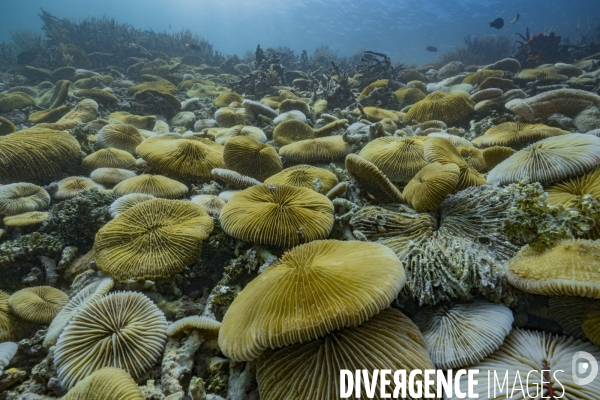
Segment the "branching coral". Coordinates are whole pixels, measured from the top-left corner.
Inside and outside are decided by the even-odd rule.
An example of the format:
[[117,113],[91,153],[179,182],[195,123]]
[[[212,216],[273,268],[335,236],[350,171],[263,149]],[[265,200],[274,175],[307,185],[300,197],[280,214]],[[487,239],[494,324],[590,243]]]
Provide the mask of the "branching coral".
[[63,243],[57,238],[47,234],[34,232],[34,233],[22,236],[17,240],[3,242],[0,246],[0,266],[9,266],[18,261],[31,260],[38,256],[54,256],[59,254],[63,247]]
[[407,283],[404,294],[424,305],[470,297],[474,293],[497,299],[503,295],[502,283],[506,261],[516,253],[518,247],[511,243],[502,231],[510,198],[502,193],[500,189],[485,185],[466,189],[446,199],[436,212],[417,214],[406,208],[396,208],[366,207],[355,214],[350,223],[357,234],[390,247],[406,265]]
[[96,232],[107,222],[111,220],[109,208],[110,204],[119,196],[111,193],[103,193],[96,190],[88,190],[73,198],[59,203],[52,207],[50,211],[50,215],[44,222],[40,231],[48,234],[60,239],[67,245],[73,245],[83,249],[91,247]]

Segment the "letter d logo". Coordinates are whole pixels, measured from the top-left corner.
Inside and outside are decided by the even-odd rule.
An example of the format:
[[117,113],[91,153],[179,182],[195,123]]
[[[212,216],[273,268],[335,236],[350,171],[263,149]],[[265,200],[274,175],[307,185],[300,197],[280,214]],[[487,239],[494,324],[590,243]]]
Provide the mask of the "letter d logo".
[[598,364],[596,360],[592,355],[584,351],[580,351],[575,353],[572,359],[572,374],[573,380],[575,384],[583,386],[588,384],[592,382],[596,377],[598,373]]

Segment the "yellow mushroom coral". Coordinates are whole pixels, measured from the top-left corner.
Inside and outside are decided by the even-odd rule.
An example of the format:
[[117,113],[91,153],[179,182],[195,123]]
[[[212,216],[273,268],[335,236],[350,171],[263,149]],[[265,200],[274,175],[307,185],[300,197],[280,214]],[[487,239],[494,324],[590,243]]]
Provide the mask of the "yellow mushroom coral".
[[384,174],[372,163],[355,154],[349,154],[345,160],[345,165],[347,170],[359,183],[366,192],[366,194],[379,203],[387,203],[402,202],[402,196],[400,192]]
[[194,137],[188,138],[183,138],[175,136],[156,136],[144,140],[136,149],[137,153],[151,166],[164,175],[178,179],[194,181],[210,181],[212,168],[224,168],[223,153],[224,147],[207,139]]
[[96,136],[99,145],[104,148],[114,148],[126,151],[130,153],[135,154],[136,147],[144,140],[144,136],[140,132],[135,126],[127,124],[110,124],[103,127]]
[[63,398],[63,400],[105,400],[109,399],[130,400],[143,400],[144,397],[133,378],[123,369],[110,367],[105,367],[98,370],[77,383]]
[[473,140],[473,144],[479,147],[504,146],[518,150],[523,148],[542,139],[569,133],[570,132],[557,128],[550,127],[542,124],[531,124],[515,122],[507,122],[495,126],[487,130],[485,134]]
[[336,329],[359,325],[389,305],[403,286],[406,278],[402,264],[391,250],[384,246],[372,243],[328,240],[313,242],[296,247],[285,254],[278,263],[270,267],[246,286],[233,302],[224,317],[219,336],[219,346],[223,353],[234,360],[247,361],[254,359],[268,348],[276,348],[316,339]]
[[282,171],[283,165],[276,150],[267,144],[245,136],[237,136],[228,140],[224,147],[223,156],[225,167],[232,170],[262,181],[271,176]]
[[[395,371],[400,370],[411,376],[416,388],[428,384],[421,371],[434,369],[421,334],[413,322],[398,310],[388,308],[361,325],[336,330],[316,340],[306,343],[301,343],[275,350],[268,350],[257,361],[257,378],[261,400],[300,400],[309,399],[332,400],[341,398],[340,370],[367,371],[369,382],[373,382],[372,388],[375,399],[379,399],[382,392],[392,395],[392,386],[383,387],[379,378],[373,372],[388,370]],[[435,380],[431,380],[427,392],[436,393]],[[362,383],[364,389],[367,383]]]
[[474,102],[463,94],[450,94],[438,91],[428,95],[422,100],[414,104],[406,114],[404,118],[405,123],[409,123],[414,120],[421,122],[432,120],[440,120],[447,124],[451,124],[465,117],[474,111]]
[[409,137],[403,138],[391,136],[379,138],[369,142],[358,154],[366,160],[371,162],[375,165],[393,182],[405,183],[412,179],[419,170],[428,164],[424,156],[423,140],[413,137]]
[[126,281],[130,279],[147,279],[166,278],[180,272],[186,266],[193,263],[198,257],[202,241],[207,239],[213,228],[212,218],[199,206],[189,201],[153,199],[141,203],[122,213],[98,231],[94,244],[95,261],[99,269],[109,274],[119,281]]
[[43,188],[33,184],[27,183],[14,183],[0,186],[0,214],[7,215],[17,215],[25,212],[42,210],[47,208],[50,202],[50,195]]
[[431,163],[436,162],[443,164],[454,164],[458,165],[460,172],[459,179],[456,188],[459,191],[471,186],[478,186],[486,184],[486,179],[461,156],[458,149],[450,143],[447,139],[441,138],[431,138],[424,143],[424,154],[427,161]]
[[271,184],[251,187],[233,195],[221,212],[220,217],[221,226],[226,233],[236,238],[254,243],[275,245],[283,247],[288,247],[313,240],[327,238],[333,226],[333,204],[324,196],[308,188]]
[[84,158],[83,163],[84,169],[93,170],[100,168],[113,168],[132,169],[135,167],[136,161],[135,157],[127,151],[110,148],[106,149],[102,149],[94,152]]
[[331,136],[297,141],[286,145],[280,148],[279,153],[283,158],[294,163],[327,163],[342,159],[352,151],[352,146],[344,141],[342,136]]
[[47,286],[38,286],[20,290],[11,295],[8,301],[11,308],[18,316],[28,321],[44,323],[49,323],[69,300],[68,296],[60,290]]
[[330,190],[338,183],[338,179],[333,173],[326,169],[304,164],[289,167],[265,180],[264,184],[287,185],[311,188],[325,195]]
[[508,263],[507,281],[512,285],[528,293],[548,295],[575,296],[600,299],[600,242],[580,239],[562,241],[548,249],[536,249],[526,246]]
[[455,164],[450,163],[443,165],[437,162],[434,162],[422,168],[405,187],[402,195],[405,201],[417,212],[433,211],[437,209],[444,201],[455,189],[458,183],[460,175],[460,168]]

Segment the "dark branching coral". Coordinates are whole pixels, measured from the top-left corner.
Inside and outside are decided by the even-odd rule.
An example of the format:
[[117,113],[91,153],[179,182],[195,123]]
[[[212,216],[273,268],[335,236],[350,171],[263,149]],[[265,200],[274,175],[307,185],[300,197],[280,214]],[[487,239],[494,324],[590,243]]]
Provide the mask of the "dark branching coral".
[[422,305],[467,298],[474,294],[483,295],[497,300],[503,293],[502,282],[505,271],[505,263],[518,251],[518,246],[511,243],[502,231],[510,198],[502,193],[500,189],[485,185],[466,189],[446,199],[436,212],[417,214],[407,208],[389,207],[366,207],[355,214],[350,223],[357,234],[390,247],[405,264],[407,279],[404,294]]
[[39,256],[45,256],[50,257],[58,255],[61,251],[63,247],[63,243],[57,238],[47,234],[42,234],[35,232],[31,234],[21,236],[18,240],[8,241],[0,244],[0,266],[9,266],[18,261],[32,260]]
[[107,222],[111,220],[109,207],[112,202],[118,198],[118,194],[103,193],[93,189],[84,192],[73,198],[54,205],[50,211],[50,215],[44,222],[40,230],[41,232],[49,234],[61,240],[67,245],[73,245],[83,249],[89,249],[93,243],[96,232]]

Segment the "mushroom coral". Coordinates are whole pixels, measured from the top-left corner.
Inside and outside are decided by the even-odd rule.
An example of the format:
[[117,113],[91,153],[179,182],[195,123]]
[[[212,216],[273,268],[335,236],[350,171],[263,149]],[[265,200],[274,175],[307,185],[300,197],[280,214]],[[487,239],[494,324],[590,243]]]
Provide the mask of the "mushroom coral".
[[352,146],[344,141],[342,136],[330,136],[318,138],[302,140],[291,143],[281,147],[278,154],[285,159],[295,163],[327,163],[342,159],[352,151]]
[[226,168],[262,181],[271,176],[282,171],[283,167],[281,160],[276,150],[267,144],[260,142],[253,138],[244,136],[237,136],[228,140],[224,147],[222,156]]
[[47,128],[57,130],[65,130],[74,128],[77,124],[90,122],[95,119],[98,113],[98,105],[94,100],[88,99],[84,99],[79,102],[72,110],[67,113],[56,122],[54,123],[42,123],[35,126],[41,128]]
[[301,245],[285,253],[278,263],[270,267],[248,284],[234,300],[224,317],[219,336],[219,346],[222,352],[234,361],[252,361],[268,348],[274,349],[297,343],[301,343],[316,339],[337,329],[359,325],[389,306],[403,286],[406,278],[402,264],[391,250],[380,244],[348,241],[324,240]]
[[531,182],[538,182],[545,184],[556,182],[561,182],[572,177],[585,173],[600,163],[600,137],[581,134],[564,134],[539,141],[517,152],[499,164],[488,174],[487,181],[492,184],[505,185],[518,182],[528,177]]
[[136,149],[137,153],[151,166],[164,175],[178,179],[183,179],[193,181],[208,181],[211,177],[211,170],[214,168],[224,168],[223,153],[224,147],[216,143],[206,139],[193,137],[189,138],[183,138],[175,136],[156,136],[144,140]]
[[350,223],[356,235],[389,246],[405,264],[407,282],[403,296],[411,298],[424,305],[470,297],[473,293],[497,299],[503,292],[502,282],[505,274],[505,263],[517,252],[518,247],[510,242],[502,230],[511,198],[503,195],[500,189],[485,185],[466,189],[448,197],[435,212],[418,214],[405,207],[366,207],[355,213]]
[[38,286],[29,288],[22,289],[14,293],[8,300],[9,305],[16,315],[28,321],[44,323],[48,323],[57,315],[60,310],[69,300],[68,295],[59,290],[49,286]]
[[[581,385],[573,380],[577,372],[573,369],[576,364],[572,356],[579,351],[587,352],[597,359],[600,358],[600,349],[593,345],[570,337],[520,329],[514,329],[500,348],[490,356],[477,364],[470,367],[471,371],[478,370],[469,375],[473,380],[478,382],[473,387],[474,396],[487,397],[489,388],[487,377],[501,371],[503,376],[498,379],[506,379],[508,383],[503,389],[498,388],[494,399],[509,398],[528,398],[530,394],[536,394],[537,398],[588,399],[594,399],[600,391],[600,380],[596,379],[587,385]],[[460,379],[460,390],[465,394],[470,386],[465,374]],[[456,395],[447,399],[454,400],[460,398]],[[511,390],[519,396],[510,395]]]
[[195,330],[202,331],[212,334],[218,334],[219,331],[222,324],[218,321],[204,316],[190,316],[178,320],[169,325],[166,332],[168,336],[175,336],[182,332],[187,332]]
[[516,152],[516,151],[511,148],[503,146],[492,146],[486,148],[482,150],[482,157],[485,163],[487,170],[491,170],[497,165],[508,158]]
[[128,124],[108,124],[101,129],[97,134],[97,141],[100,146],[104,148],[114,148],[126,151],[130,153],[135,154],[136,147],[144,140],[144,136],[140,132],[135,126]]
[[486,179],[462,157],[458,149],[448,140],[444,138],[435,137],[431,138],[424,142],[424,152],[425,158],[429,163],[438,162],[443,165],[448,164],[456,164],[459,168],[459,178],[455,189],[459,191],[471,186],[478,186],[486,184]]
[[333,226],[333,204],[325,196],[307,188],[282,185],[269,184],[253,186],[235,194],[227,203],[220,214],[220,222],[223,230],[229,235],[241,240],[257,243],[288,247],[313,240],[327,238]]
[[155,198],[155,196],[149,194],[137,193],[131,193],[123,195],[114,201],[110,206],[110,215],[114,218],[136,205],[141,203]]
[[22,227],[32,225],[36,225],[41,224],[44,220],[48,218],[49,214],[47,212],[33,211],[12,216],[8,216],[3,219],[3,222],[6,227]]
[[404,123],[409,123],[414,120],[421,122],[432,120],[440,120],[447,124],[451,124],[467,116],[474,111],[474,102],[467,96],[463,94],[451,94],[438,91],[428,95],[423,99],[414,104],[406,114],[404,118]]
[[510,101],[505,104],[505,108],[517,114],[525,121],[530,122],[537,118],[547,118],[553,114],[558,113],[563,114],[569,117],[574,117],[582,111],[591,106],[600,107],[600,96],[594,93],[582,90],[574,89],[558,89],[541,93],[535,96],[524,99],[515,99]]
[[187,186],[180,182],[160,175],[151,175],[147,174],[125,179],[127,180],[122,181],[113,188],[114,193],[121,195],[136,193],[147,194],[157,197],[171,199],[179,198],[188,192]]
[[27,107],[35,105],[35,100],[29,95],[25,93],[21,92],[15,92],[11,93],[4,93],[0,94],[0,113],[6,113],[12,110],[17,109],[23,109]]
[[29,324],[18,317],[12,310],[8,301],[10,297],[7,293],[0,291],[0,342],[16,340],[20,340],[27,331],[29,327]]
[[0,214],[11,216],[31,211],[36,211],[46,209],[50,202],[50,196],[44,189],[36,185],[29,183],[14,183],[0,186]]
[[193,263],[199,255],[202,241],[206,240],[213,229],[213,220],[201,207],[189,201],[157,199],[153,199],[141,203],[127,210],[108,223],[98,231],[94,244],[95,261],[99,269],[109,274],[121,282],[133,279],[145,279],[167,278],[182,271],[185,266]]
[[531,144],[543,139],[564,134],[568,134],[570,132],[560,129],[547,126],[543,124],[532,124],[516,122],[505,122],[488,129],[485,134],[473,140],[473,144],[479,147],[504,146],[519,150]]
[[132,169],[135,167],[136,161],[135,157],[127,151],[110,148],[106,149],[101,149],[90,154],[84,158],[82,166],[86,169],[91,170],[95,170],[99,168],[111,168]]
[[71,320],[60,336],[56,345],[54,362],[58,378],[63,386],[69,389],[88,376],[105,367],[113,367],[122,368],[134,378],[140,378],[160,357],[165,343],[167,322],[163,314],[150,299],[140,293],[132,292],[116,292],[89,303],[76,315]]
[[444,370],[465,368],[482,360],[498,349],[512,329],[513,319],[512,311],[504,305],[478,301],[467,304],[445,305],[433,310],[421,310],[415,318],[415,322],[423,334],[427,349],[435,366],[440,369]]
[[79,163],[81,159],[81,149],[77,140],[67,132],[48,129],[36,129],[20,131],[4,136],[0,136],[0,180],[2,184],[22,181],[31,182],[49,182],[67,168]]
[[9,363],[16,353],[18,349],[18,344],[11,342],[4,342],[0,344],[0,377],[2,374],[4,369]]
[[405,137],[388,136],[386,137],[378,138],[370,142],[360,151],[359,156],[375,165],[393,182],[405,183],[411,180],[420,169],[427,165],[424,155],[423,141],[414,137]]
[[108,399],[131,400],[141,400],[145,399],[136,383],[127,372],[120,368],[104,367],[85,378],[76,384],[63,398],[63,400],[99,400]]
[[416,212],[435,211],[443,202],[455,189],[459,179],[460,171],[459,167],[455,164],[442,164],[435,162],[424,167],[411,179],[405,187],[402,196],[405,202],[409,204]]
[[109,276],[96,281],[86,286],[80,290],[69,300],[67,304],[63,306],[56,316],[55,316],[47,330],[44,340],[43,345],[46,348],[53,346],[64,329],[73,317],[78,314],[85,305],[102,297],[113,287],[114,281]]
[[[380,394],[384,391],[381,382],[373,372],[388,370],[394,371],[401,370],[414,377],[415,387],[426,384],[423,374],[413,372],[435,369],[426,350],[423,338],[419,330],[411,320],[399,311],[388,308],[360,325],[333,331],[325,336],[307,343],[301,343],[275,350],[267,350],[257,361],[257,378],[261,400],[301,400],[308,399],[331,400],[340,399],[340,370],[360,371],[368,371],[368,382],[374,382],[372,388],[375,399],[380,399]],[[431,381],[432,386],[428,388],[428,392],[436,393],[435,384]],[[384,389],[390,397],[392,390],[388,387]],[[410,396],[406,399],[415,399]]]
[[155,115],[141,116],[136,115],[123,111],[111,113],[108,117],[108,121],[112,123],[117,122],[125,124],[129,124],[134,126],[139,129],[152,129],[155,123],[156,119]]
[[380,203],[402,202],[402,196],[400,192],[380,170],[372,163],[355,154],[349,154],[345,160],[345,165],[348,172],[357,179],[360,185],[372,199]]
[[232,138],[240,136],[249,137],[255,139],[260,142],[267,142],[267,137],[263,131],[259,128],[251,126],[236,125],[230,128],[225,128],[217,130],[215,134],[215,142],[219,144],[224,145]]
[[59,181],[56,183],[57,187],[52,196],[54,199],[63,200],[72,198],[78,195],[82,192],[92,189],[103,190],[104,188],[102,185],[98,184],[91,179],[86,177],[77,177],[68,177]]
[[301,164],[287,168],[265,180],[264,184],[286,185],[310,188],[323,194],[325,194],[339,183],[335,174],[324,168],[320,168],[305,164]]
[[238,108],[224,107],[219,109],[215,113],[214,118],[217,122],[220,127],[229,128],[239,125],[251,125],[254,118],[254,114],[250,111],[245,108]]
[[135,172],[126,169],[116,168],[109,168],[104,167],[95,169],[90,175],[90,178],[95,182],[105,185],[112,186],[121,182],[126,179],[132,178],[136,176]]
[[512,285],[526,292],[535,294],[569,296],[576,296],[599,299],[600,295],[600,242],[582,239],[565,240],[547,249],[541,249],[525,246],[508,264],[507,281]]

